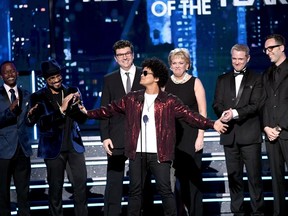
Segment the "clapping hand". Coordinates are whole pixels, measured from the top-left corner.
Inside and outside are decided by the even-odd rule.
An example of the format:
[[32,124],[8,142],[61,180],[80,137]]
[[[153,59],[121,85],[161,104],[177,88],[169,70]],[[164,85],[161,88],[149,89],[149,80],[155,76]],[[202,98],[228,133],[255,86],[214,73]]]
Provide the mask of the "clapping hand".
[[78,106],[81,112],[87,115],[87,109],[80,103],[79,102]]
[[28,118],[30,116],[34,113],[35,113],[38,108],[38,104],[37,104],[31,108],[28,112]]
[[20,106],[18,106],[19,100],[19,98],[17,98],[11,103],[10,107],[9,107],[12,112]]
[[70,106],[73,106],[81,103],[80,93],[78,92],[77,92],[73,94],[72,101],[72,105]]

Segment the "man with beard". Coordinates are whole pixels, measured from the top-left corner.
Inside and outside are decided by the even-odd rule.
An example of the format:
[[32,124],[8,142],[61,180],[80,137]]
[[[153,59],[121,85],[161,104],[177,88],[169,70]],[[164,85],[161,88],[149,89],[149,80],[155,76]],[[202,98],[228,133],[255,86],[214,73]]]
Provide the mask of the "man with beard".
[[62,84],[62,77],[61,73],[62,69],[58,63],[54,59],[41,63],[42,75],[46,81],[47,85],[31,95],[31,108],[28,114],[29,119],[32,124],[36,123],[40,134],[38,148],[38,157],[43,158],[47,168],[47,179],[49,186],[49,210],[51,216],[63,216],[62,199],[62,193],[65,169],[67,164],[71,167],[72,186],[74,193],[74,206],[75,216],[88,216],[86,189],[86,185],[87,173],[85,164],[84,151],[85,151],[80,134],[78,123],[84,123],[86,117],[79,109],[77,104],[81,102],[81,95],[77,87],[68,87]]

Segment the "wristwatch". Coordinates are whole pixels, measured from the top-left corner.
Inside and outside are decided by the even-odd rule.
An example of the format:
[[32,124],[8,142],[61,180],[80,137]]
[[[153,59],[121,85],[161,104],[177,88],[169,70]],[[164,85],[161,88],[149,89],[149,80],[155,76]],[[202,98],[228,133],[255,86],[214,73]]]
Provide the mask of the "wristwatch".
[[275,129],[277,132],[281,132],[282,131],[281,127],[277,125],[275,128]]

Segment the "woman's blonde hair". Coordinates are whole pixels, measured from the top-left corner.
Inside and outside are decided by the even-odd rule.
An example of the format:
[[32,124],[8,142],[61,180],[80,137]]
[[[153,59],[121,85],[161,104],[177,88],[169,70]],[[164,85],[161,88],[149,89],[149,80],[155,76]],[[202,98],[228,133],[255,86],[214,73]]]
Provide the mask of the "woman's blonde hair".
[[190,55],[188,49],[184,48],[175,48],[174,50],[170,51],[168,58],[168,62],[170,66],[172,62],[172,58],[176,56],[177,56],[185,60],[185,62],[189,65],[188,69],[192,68],[191,67],[191,62]]

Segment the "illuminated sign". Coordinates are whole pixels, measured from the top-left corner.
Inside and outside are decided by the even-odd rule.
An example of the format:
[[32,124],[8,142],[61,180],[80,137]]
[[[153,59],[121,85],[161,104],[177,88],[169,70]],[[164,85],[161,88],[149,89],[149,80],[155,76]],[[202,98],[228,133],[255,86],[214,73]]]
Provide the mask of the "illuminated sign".
[[[197,0],[194,4],[193,0],[180,0],[180,4],[179,4],[177,9],[176,7],[176,1],[174,0],[169,0],[167,1],[155,1],[155,2],[151,4],[151,10],[152,14],[158,17],[161,17],[166,15],[171,16],[171,15],[174,10],[182,10],[184,16],[185,15],[195,15],[193,14],[202,15],[210,15],[211,13],[211,0]],[[233,0],[232,4],[237,7],[244,6],[253,6],[255,0]],[[264,4],[267,5],[288,4],[288,0],[263,0]],[[220,6],[223,7],[227,7],[227,0],[220,0]]]

